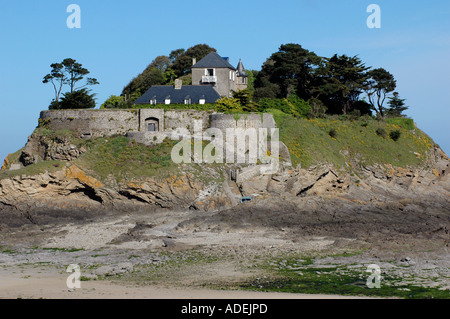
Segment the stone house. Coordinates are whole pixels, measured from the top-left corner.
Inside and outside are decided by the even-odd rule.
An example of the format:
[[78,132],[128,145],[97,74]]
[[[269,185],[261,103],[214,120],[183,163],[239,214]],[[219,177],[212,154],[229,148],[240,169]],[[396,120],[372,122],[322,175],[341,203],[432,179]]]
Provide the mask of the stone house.
[[175,80],[175,85],[171,86],[153,86],[134,102],[137,104],[197,104],[214,103],[222,97],[232,97],[232,91],[241,90],[247,88],[247,75],[240,59],[237,69],[229,63],[229,58],[223,58],[215,52],[211,52],[201,60],[197,62],[193,59],[192,74],[192,85],[182,85],[182,80]]
[[247,77],[243,68],[242,61],[239,61],[238,69],[234,68],[229,62],[229,58],[224,58],[220,56],[215,52],[211,52],[198,62],[193,64],[192,69],[192,81],[193,85],[211,86],[218,92],[221,97],[232,97],[232,91],[236,91],[238,88],[238,82],[241,89],[246,88],[243,84]]

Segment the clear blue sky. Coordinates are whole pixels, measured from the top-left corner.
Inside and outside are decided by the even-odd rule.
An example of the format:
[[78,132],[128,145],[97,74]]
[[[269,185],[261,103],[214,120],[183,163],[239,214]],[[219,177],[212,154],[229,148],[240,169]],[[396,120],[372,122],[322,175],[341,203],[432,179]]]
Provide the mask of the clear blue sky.
[[[247,69],[260,69],[263,62],[284,43],[297,43],[323,57],[336,54],[358,55],[368,66],[385,68],[395,76],[398,85],[397,90],[411,108],[406,113],[450,155],[449,129],[450,120],[450,0],[417,1],[383,0],[280,0],[276,1],[258,0],[235,1],[195,0],[150,1],[146,0],[113,1],[99,0],[92,1],[78,0],[1,1],[0,20],[0,159],[22,147],[36,126],[40,111],[46,109],[53,96],[52,85],[42,83],[42,77],[50,71],[50,64],[71,57],[84,65],[101,84],[94,87],[98,106],[112,94],[119,95],[123,87],[158,55],[168,55],[173,49],[190,47],[203,42],[217,49],[220,55],[230,57],[232,64],[237,64],[240,57]],[[381,29],[369,29],[366,24],[367,16],[366,8],[373,2],[381,7]],[[66,7],[73,3],[81,6],[81,29],[69,29],[66,24],[68,15]]]

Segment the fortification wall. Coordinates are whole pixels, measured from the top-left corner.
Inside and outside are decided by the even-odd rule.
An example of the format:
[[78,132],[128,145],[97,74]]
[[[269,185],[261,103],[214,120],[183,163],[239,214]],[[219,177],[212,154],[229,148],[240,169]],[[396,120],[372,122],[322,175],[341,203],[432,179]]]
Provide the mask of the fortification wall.
[[276,128],[276,124],[272,114],[256,114],[241,114],[237,115],[233,114],[211,114],[209,123],[211,128],[216,128],[221,129],[225,133],[227,128],[241,128],[245,129],[250,128]]
[[275,128],[276,126],[272,114],[243,114],[239,115],[214,113],[210,111],[184,110],[144,109],[121,109],[107,110],[109,109],[91,110],[56,110],[42,111],[40,115],[40,119],[47,122],[48,127],[53,130],[58,130],[67,129],[76,131],[85,138],[118,135],[125,135],[130,132],[146,132],[150,123],[157,122],[156,130],[160,132],[173,132],[179,129],[187,129],[191,134],[198,133],[194,131],[200,129],[194,126],[197,120],[201,124],[201,130],[203,131],[210,127],[220,129],[225,133],[227,128]]
[[129,131],[139,131],[139,110],[105,110],[56,110],[42,111],[40,115],[40,120],[48,120],[47,124],[50,129],[55,130],[69,129],[79,132],[81,136],[88,137],[92,137],[109,136],[117,134],[124,135]]
[[206,111],[188,110],[167,110],[164,117],[165,119],[165,131],[173,131],[179,128],[187,128],[192,135],[194,132],[194,127],[195,121],[201,121],[202,127],[202,131],[206,130],[209,126],[210,122],[210,116],[211,112]]

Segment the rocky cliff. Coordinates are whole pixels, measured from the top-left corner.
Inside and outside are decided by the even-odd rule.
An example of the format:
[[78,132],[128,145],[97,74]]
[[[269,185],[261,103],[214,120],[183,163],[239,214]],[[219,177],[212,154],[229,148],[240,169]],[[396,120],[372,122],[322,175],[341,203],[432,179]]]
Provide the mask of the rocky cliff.
[[[347,206],[335,206],[336,211],[347,209],[349,204],[358,207],[363,204],[384,203],[399,203],[410,200],[430,201],[447,212],[450,205],[450,162],[444,151],[433,145],[420,165],[399,167],[387,163],[369,164],[359,163],[358,167],[338,167],[326,161],[304,168],[300,165],[292,166],[290,160],[284,163],[278,173],[269,175],[253,174],[258,171],[258,165],[240,166],[222,164],[206,165],[194,170],[189,164],[178,165],[172,172],[173,163],[161,159],[170,152],[170,147],[159,149],[133,143],[124,138],[111,138],[87,141],[75,136],[70,131],[53,132],[41,127],[32,134],[23,150],[5,160],[0,177],[0,223],[19,224],[23,222],[40,223],[67,218],[85,218],[113,210],[119,211],[165,209],[176,210],[194,210],[207,212],[225,210],[239,205],[242,196],[251,196],[254,202],[283,199],[287,203],[310,202],[313,207],[324,198],[344,198]],[[289,151],[286,146],[284,158],[289,158]],[[141,169],[150,164],[151,170]],[[168,170],[171,174],[160,174]]]
[[[239,177],[234,182],[227,177],[222,183],[212,180],[208,182],[195,176],[187,166],[178,175],[165,178],[151,177],[134,181],[130,180],[108,185],[92,176],[76,165],[69,162],[51,172],[47,171],[32,175],[22,174],[0,179],[0,208],[10,214],[2,214],[0,221],[15,224],[19,222],[10,220],[11,216],[21,216],[33,223],[44,222],[54,217],[59,218],[67,217],[76,218],[98,214],[106,210],[131,210],[163,208],[175,210],[184,210],[193,209],[207,212],[222,210],[239,205],[240,196],[252,196],[254,201],[284,198],[286,202],[308,201],[334,197],[347,199],[346,205],[369,203],[401,202],[419,198],[433,202],[444,209],[450,208],[450,162],[445,155],[437,149],[428,168],[397,168],[390,165],[376,165],[362,168],[359,173],[340,171],[327,164],[314,166],[307,169],[299,168],[285,167],[276,174],[270,175]],[[250,168],[241,168],[241,173]],[[335,207],[336,211],[345,207]],[[203,173],[208,175],[208,169]]]

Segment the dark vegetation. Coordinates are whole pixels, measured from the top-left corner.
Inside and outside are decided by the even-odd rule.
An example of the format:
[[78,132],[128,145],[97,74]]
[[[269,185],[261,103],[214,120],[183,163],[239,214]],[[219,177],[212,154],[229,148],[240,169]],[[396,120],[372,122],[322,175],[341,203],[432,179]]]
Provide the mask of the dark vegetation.
[[[95,78],[85,78],[90,72],[74,59],[66,58],[60,63],[55,63],[51,64],[51,71],[43,79],[43,84],[51,83],[54,89],[55,97],[51,102],[48,109],[72,109],[95,108],[96,104],[94,98],[95,94],[91,94],[87,87],[90,86],[100,84]],[[65,93],[61,92],[65,86],[68,86],[69,91]],[[85,84],[81,86],[80,82],[85,79]],[[61,94],[64,96],[61,98]]]
[[[393,75],[383,68],[372,68],[365,65],[358,56],[334,55],[330,58],[319,56],[297,44],[282,44],[278,51],[274,53],[265,61],[260,70],[246,70],[248,77],[248,89],[235,92],[232,98],[224,98],[218,101],[217,105],[209,108],[221,112],[263,112],[269,109],[276,109],[296,117],[320,118],[329,115],[347,115],[355,117],[374,115],[379,118],[396,117],[404,117],[403,112],[408,109],[404,101],[396,91],[396,81]],[[191,68],[193,59],[198,61],[209,53],[217,50],[205,44],[198,44],[186,50],[182,49],[173,50],[169,55],[156,57],[143,72],[131,80],[124,88],[120,96],[113,95],[102,104],[101,108],[132,108],[135,100],[153,85],[171,85],[178,78],[183,80],[183,84],[191,84]],[[172,104],[170,108],[178,108]]]

